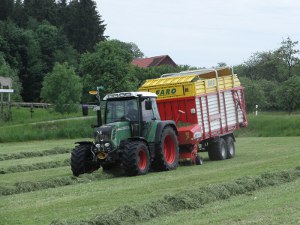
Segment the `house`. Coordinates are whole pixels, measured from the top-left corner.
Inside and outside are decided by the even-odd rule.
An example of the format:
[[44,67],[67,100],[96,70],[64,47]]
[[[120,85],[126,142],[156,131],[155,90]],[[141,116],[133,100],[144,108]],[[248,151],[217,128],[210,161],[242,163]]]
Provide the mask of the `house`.
[[177,64],[167,55],[161,55],[163,56],[158,56],[147,58],[138,58],[133,60],[132,63],[132,64],[142,68],[155,67],[165,65],[176,67],[177,67]]

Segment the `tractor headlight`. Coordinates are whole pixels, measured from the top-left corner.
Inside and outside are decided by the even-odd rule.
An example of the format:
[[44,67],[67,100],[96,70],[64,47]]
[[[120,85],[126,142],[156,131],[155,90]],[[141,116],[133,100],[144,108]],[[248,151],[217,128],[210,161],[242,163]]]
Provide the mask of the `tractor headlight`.
[[107,152],[111,151],[111,144],[109,143],[105,143],[104,146],[105,151]]

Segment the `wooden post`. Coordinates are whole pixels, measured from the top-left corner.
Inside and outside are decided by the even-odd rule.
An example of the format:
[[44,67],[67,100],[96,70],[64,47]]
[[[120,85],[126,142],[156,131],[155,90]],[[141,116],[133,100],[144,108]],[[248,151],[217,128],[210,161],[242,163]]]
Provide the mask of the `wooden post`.
[[11,106],[11,95],[10,97],[11,93],[8,93],[8,120],[11,120],[12,119]]
[[10,94],[14,92],[14,90],[12,89],[0,89],[1,97],[1,101],[0,103],[1,107],[0,116],[3,120],[4,112],[3,96],[3,93],[8,93],[8,99],[7,103],[8,107],[8,118],[6,119],[10,120],[12,116],[11,115],[11,98]]
[[1,96],[0,109],[0,114],[2,118],[3,110],[3,94],[1,91]]

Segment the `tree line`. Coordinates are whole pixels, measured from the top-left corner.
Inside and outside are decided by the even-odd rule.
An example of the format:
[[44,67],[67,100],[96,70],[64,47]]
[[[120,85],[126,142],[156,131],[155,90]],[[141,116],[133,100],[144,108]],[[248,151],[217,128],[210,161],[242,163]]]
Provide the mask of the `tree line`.
[[299,49],[297,49],[298,41],[294,41],[289,37],[282,40],[281,44],[277,49],[263,52],[257,52],[252,54],[250,58],[240,65],[236,66],[235,70],[239,74],[242,83],[245,89],[247,111],[254,111],[256,105],[258,105],[261,110],[277,110],[281,111],[285,110],[289,113],[300,108],[300,68]]
[[95,44],[106,39],[104,35],[105,25],[96,9],[96,3],[90,0],[70,1],[62,0],[58,1],[52,0],[0,0],[0,75],[5,76],[12,76],[16,87],[18,98],[27,101],[41,101],[40,94],[44,77],[52,70],[55,63],[65,63],[77,67],[81,54],[89,51],[93,51]]
[[[136,90],[141,83],[147,79],[155,78],[164,73],[172,73],[197,68],[186,65],[181,65],[175,68],[166,66],[146,68],[141,68],[131,65],[131,61],[135,58],[145,57],[143,53],[136,44],[123,42],[119,40],[110,40],[105,34],[106,24],[97,10],[95,0],[73,0],[69,1],[63,0],[0,0],[0,76],[9,76],[13,79],[15,92],[13,96],[16,101],[38,102],[42,101],[54,103],[57,111],[64,113],[74,111],[76,104],[92,101],[87,90],[93,90],[97,86],[103,86],[102,95],[112,92]],[[300,108],[300,80],[300,72],[298,42],[292,40],[288,37],[282,41],[278,49],[262,52],[253,53],[251,57],[243,63],[234,67],[234,71],[238,74],[245,89],[246,101],[248,111],[254,110],[256,104],[263,110],[286,110],[290,112]],[[227,63],[218,63],[220,67]]]

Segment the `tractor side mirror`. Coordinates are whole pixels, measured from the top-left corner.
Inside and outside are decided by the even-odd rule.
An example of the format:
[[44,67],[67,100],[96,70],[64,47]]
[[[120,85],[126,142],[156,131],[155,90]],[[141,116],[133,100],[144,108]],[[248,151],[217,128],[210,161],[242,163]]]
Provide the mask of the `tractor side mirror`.
[[151,99],[147,99],[145,102],[145,109],[148,110],[152,110],[152,103]]

